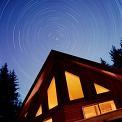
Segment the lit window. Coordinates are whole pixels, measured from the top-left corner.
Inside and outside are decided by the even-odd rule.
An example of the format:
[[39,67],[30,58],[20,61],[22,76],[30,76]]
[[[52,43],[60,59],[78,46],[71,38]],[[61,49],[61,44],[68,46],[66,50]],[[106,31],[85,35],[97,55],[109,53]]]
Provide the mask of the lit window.
[[100,102],[99,106],[102,114],[112,111],[116,110],[116,107],[114,101],[109,101],[101,103]]
[[51,82],[47,91],[48,97],[48,105],[49,109],[50,109],[58,105],[57,96],[56,90],[56,86],[54,76]]
[[99,110],[98,105],[94,105],[92,106],[84,107],[83,110],[84,118],[88,118],[93,117],[99,115],[100,115],[100,111]]
[[36,114],[36,117],[42,114],[42,106],[41,104]]
[[52,119],[52,118],[48,119],[43,121],[44,122],[53,122]]
[[70,100],[78,99],[79,98],[83,98],[84,97],[83,92],[80,81],[80,78],[79,77],[68,72],[65,72],[67,84],[69,95]]
[[110,90],[102,86],[95,83],[94,84],[97,94],[106,93],[104,92],[109,92]]
[[112,100],[113,101],[109,101],[97,104],[89,106],[84,107],[82,108],[84,116],[84,118],[89,118],[100,115],[101,114],[107,113],[112,111],[116,110],[116,107],[114,101]]

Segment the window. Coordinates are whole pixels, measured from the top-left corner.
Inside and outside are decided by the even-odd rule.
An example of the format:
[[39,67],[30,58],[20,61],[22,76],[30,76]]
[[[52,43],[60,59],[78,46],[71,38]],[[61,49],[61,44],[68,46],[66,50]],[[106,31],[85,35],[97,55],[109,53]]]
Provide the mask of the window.
[[82,87],[80,82],[80,78],[77,76],[70,73],[66,71],[65,73],[67,84],[69,95],[70,100],[78,99],[79,98],[83,98],[84,97]]
[[109,101],[101,103],[100,102],[99,106],[102,114],[112,111],[116,110],[116,107],[114,101]]
[[52,118],[48,119],[43,121],[44,122],[53,122],[52,119]]
[[84,118],[89,118],[100,115],[101,114],[107,113],[112,111],[116,110],[116,107],[114,101],[112,100],[113,101],[109,101],[97,104],[89,106],[84,107],[82,108],[84,116]]
[[84,118],[88,118],[93,117],[99,115],[100,115],[100,111],[99,110],[98,105],[94,105],[92,106],[84,107],[83,110]]
[[57,97],[56,88],[55,79],[54,76],[51,82],[47,91],[48,99],[48,105],[49,109],[50,109],[58,105]]
[[97,94],[106,93],[104,92],[109,92],[110,90],[102,86],[95,83],[94,84]]
[[42,106],[41,104],[36,114],[36,117],[42,114]]

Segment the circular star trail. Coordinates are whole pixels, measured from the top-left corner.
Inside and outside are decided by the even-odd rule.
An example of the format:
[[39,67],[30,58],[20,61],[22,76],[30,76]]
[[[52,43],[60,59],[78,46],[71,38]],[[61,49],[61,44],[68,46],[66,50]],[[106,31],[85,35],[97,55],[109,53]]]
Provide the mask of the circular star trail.
[[2,65],[6,62],[8,62],[9,67],[14,69],[17,74],[19,80],[20,86],[20,91],[23,100],[26,95],[33,82],[42,66],[51,49],[57,50],[91,60],[99,62],[100,57],[102,57],[109,62],[110,62],[108,51],[110,50],[112,45],[119,46],[119,41],[122,36],[122,23],[121,25],[122,17],[122,0],[77,0],[1,0],[0,3],[0,65]]

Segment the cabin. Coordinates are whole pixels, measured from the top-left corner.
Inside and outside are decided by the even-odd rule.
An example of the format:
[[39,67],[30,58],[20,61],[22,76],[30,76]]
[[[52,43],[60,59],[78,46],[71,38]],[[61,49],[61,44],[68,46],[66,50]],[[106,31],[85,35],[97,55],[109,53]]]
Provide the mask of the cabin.
[[111,68],[95,62],[84,59],[74,56],[60,52],[52,50],[47,58],[47,59],[37,77],[26,97],[23,103],[21,110],[19,111],[18,118],[19,122],[118,122],[122,121],[122,73],[118,70]]

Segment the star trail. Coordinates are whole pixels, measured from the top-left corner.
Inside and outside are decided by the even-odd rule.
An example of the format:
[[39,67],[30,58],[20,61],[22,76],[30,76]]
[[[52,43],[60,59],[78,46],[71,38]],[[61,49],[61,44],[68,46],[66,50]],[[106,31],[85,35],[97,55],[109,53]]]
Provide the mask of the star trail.
[[112,46],[112,45],[119,46],[119,42],[122,36],[122,0],[0,0],[0,66],[7,62],[10,69],[14,69],[17,75],[19,80],[18,80],[20,88],[20,92],[22,101],[26,95],[43,64],[51,49],[57,50],[66,53],[91,60],[93,61],[100,62],[100,57],[110,62],[109,53],[108,53]]

